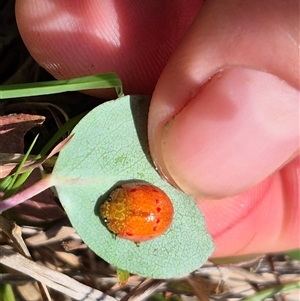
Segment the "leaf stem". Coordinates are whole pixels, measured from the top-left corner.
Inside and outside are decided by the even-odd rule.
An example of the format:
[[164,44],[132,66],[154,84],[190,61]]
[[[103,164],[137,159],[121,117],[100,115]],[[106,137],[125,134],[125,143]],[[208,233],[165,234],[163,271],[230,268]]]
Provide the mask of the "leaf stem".
[[40,193],[48,188],[52,186],[52,179],[51,174],[49,174],[34,184],[30,187],[6,199],[0,202],[0,213],[9,209],[23,202]]

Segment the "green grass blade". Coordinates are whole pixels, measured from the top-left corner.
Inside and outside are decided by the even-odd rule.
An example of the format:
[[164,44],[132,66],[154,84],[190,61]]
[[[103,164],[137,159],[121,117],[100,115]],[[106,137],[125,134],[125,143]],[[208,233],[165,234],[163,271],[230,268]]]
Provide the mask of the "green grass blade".
[[15,192],[18,188],[15,184],[20,172],[30,153],[37,140],[38,136],[39,135],[37,135],[31,144],[29,148],[26,153],[22,159],[22,160],[18,166],[16,171],[12,178],[11,182],[10,182],[4,195],[3,198],[4,199],[14,194]]
[[60,128],[54,135],[47,143],[36,157],[36,159],[38,159],[46,155],[50,150],[58,141],[63,135],[72,130],[75,125],[87,114],[85,113],[83,113],[70,119],[60,127]]
[[16,301],[12,287],[10,284],[0,284],[0,300],[3,301]]
[[10,175],[9,175],[4,178],[0,180],[0,192],[2,192],[6,190],[10,184],[12,180],[13,177]]
[[81,77],[67,80],[58,80],[41,82],[21,84],[10,85],[2,86],[0,88],[0,99],[4,99],[22,97],[53,94],[58,93],[73,91],[107,88],[115,88],[117,93],[119,97],[123,96],[122,82],[115,73],[107,73],[103,74]]
[[[46,155],[55,144],[63,135],[69,131],[73,130],[72,129],[80,120],[85,114],[86,113],[83,113],[67,121],[54,135],[43,148],[40,152],[36,157],[36,159],[38,159]],[[3,181],[3,186],[7,187],[10,183],[9,189],[6,193],[5,198],[17,192],[21,186],[25,182],[32,172],[34,170],[29,170],[21,174],[17,179],[13,179],[13,177],[9,176],[3,179],[0,183],[0,189]],[[18,171],[21,167],[22,168],[24,157],[23,159],[19,166]],[[28,156],[31,149],[31,148],[27,151]]]
[[300,285],[300,281],[295,281],[293,282],[284,284],[276,285],[272,287],[262,290],[251,297],[243,298],[242,301],[256,301],[265,300],[266,298],[270,298],[274,296],[275,294],[287,292],[291,290],[298,289],[299,289]]

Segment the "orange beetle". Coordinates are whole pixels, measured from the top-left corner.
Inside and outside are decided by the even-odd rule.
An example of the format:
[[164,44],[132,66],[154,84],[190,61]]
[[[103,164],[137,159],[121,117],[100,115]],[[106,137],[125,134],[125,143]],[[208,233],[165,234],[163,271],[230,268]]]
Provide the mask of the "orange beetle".
[[110,231],[114,233],[117,237],[133,241],[137,243],[153,239],[162,234],[169,228],[172,222],[174,211],[172,203],[167,195],[162,190],[155,186],[150,184],[141,182],[142,183],[128,183],[124,184],[112,191],[108,199],[100,206],[100,214]]

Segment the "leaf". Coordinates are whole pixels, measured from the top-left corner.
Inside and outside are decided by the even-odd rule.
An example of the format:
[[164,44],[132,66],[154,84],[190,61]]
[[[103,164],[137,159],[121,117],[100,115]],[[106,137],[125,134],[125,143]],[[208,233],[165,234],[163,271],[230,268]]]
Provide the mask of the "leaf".
[[0,137],[1,141],[0,146],[0,153],[23,153],[24,149],[24,136],[29,130],[38,125],[40,125],[45,121],[45,117],[37,115],[21,114],[13,114],[5,116],[0,116]]
[[[60,153],[52,175],[52,182],[55,186],[60,200],[69,217],[72,224],[86,244],[97,254],[105,260],[121,269],[147,277],[160,278],[167,278],[186,274],[201,266],[212,252],[214,248],[211,238],[206,231],[204,219],[193,198],[175,188],[162,179],[153,167],[149,152],[147,140],[147,119],[149,104],[149,100],[141,97],[133,96],[127,96],[114,101],[107,102],[97,107],[82,119],[72,132],[74,136],[70,142]],[[140,180],[149,182],[159,187],[166,192],[172,201],[175,213],[173,223],[167,232],[161,236],[153,240],[141,243],[138,248],[133,242],[113,236],[99,218],[99,208],[101,204],[107,197],[110,190],[123,181]]]

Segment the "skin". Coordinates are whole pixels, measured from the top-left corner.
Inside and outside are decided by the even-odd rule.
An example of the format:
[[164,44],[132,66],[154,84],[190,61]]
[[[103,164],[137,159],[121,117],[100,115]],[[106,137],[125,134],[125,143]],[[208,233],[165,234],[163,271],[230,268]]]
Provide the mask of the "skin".
[[32,55],[41,65],[59,79],[115,70],[122,79],[127,94],[153,93],[149,115],[149,141],[152,157],[160,172],[172,183],[188,193],[194,195],[205,216],[207,227],[217,245],[213,257],[266,253],[299,248],[299,37],[299,2],[295,0],[250,0],[168,1],[138,1],[128,0],[121,3],[113,1],[89,1],[90,5],[76,4],[70,0],[54,0],[50,2],[38,0],[16,0],[16,13],[18,26],[25,43]]

